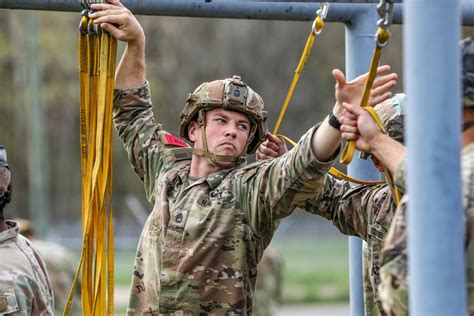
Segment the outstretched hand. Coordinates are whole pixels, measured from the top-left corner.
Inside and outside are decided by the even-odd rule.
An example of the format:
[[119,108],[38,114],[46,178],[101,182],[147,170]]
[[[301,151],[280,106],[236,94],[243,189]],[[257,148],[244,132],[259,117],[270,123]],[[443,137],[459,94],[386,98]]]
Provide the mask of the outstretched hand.
[[374,143],[379,136],[384,134],[379,127],[369,113],[360,107],[361,106],[347,103],[343,103],[342,105],[345,110],[344,115],[340,118],[341,126],[341,137],[347,141],[355,140],[356,147],[358,150],[370,153]]
[[[359,106],[361,101],[364,88],[368,75],[367,73],[347,82],[344,74],[340,69],[335,69],[331,72],[336,81],[335,91],[336,105],[341,106],[344,102]],[[390,72],[392,68],[388,65],[384,65],[377,68],[376,77],[374,80],[370,93],[368,104],[369,106],[373,106],[386,100],[392,96],[391,90],[397,83],[397,79],[398,77],[396,73]]]
[[284,140],[268,132],[267,138],[258,148],[256,152],[256,160],[264,160],[277,158],[287,152],[288,150],[284,141]]
[[137,19],[135,17],[119,0],[107,0],[108,3],[96,3],[91,5],[92,9],[97,11],[89,15],[95,24],[99,24],[103,30],[107,31],[114,37],[119,40],[130,44],[136,42],[143,43],[145,38],[143,30]]

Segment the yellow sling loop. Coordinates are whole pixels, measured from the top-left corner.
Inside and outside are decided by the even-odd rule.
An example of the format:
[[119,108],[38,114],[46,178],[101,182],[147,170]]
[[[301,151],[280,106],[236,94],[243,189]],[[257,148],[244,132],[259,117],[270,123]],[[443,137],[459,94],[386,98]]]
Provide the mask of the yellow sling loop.
[[[376,34],[376,45],[372,55],[371,61],[367,78],[365,83],[364,90],[360,105],[363,108],[368,107],[368,102],[373,82],[375,78],[381,54],[382,48],[387,45],[391,34],[388,30],[388,28],[391,24],[393,8],[393,3],[386,0],[380,0],[377,9],[381,18],[378,22],[378,28]],[[344,148],[339,161],[344,164],[349,164],[353,157],[355,150],[355,141],[349,141]]]
[[115,63],[117,51],[117,41],[89,20],[88,11],[84,11],[80,26],[79,49],[80,93],[80,130],[82,185],[82,208],[83,242],[80,260],[63,315],[69,315],[76,286],[81,273],[82,315],[114,315],[114,252],[112,210],[112,115]]
[[[386,0],[380,0],[377,9],[382,19],[378,21],[378,28],[376,34],[376,46],[373,53],[369,69],[369,73],[365,85],[363,95],[361,101],[360,106],[370,114],[381,130],[385,133],[385,130],[376,112],[372,107],[368,106],[368,102],[373,82],[375,78],[378,65],[381,54],[382,48],[387,45],[391,34],[388,29],[391,24],[393,9],[393,3]],[[349,164],[353,157],[355,150],[355,141],[348,141],[341,155],[340,162],[345,164]],[[393,184],[393,178],[386,168],[384,172],[387,181],[390,186],[393,198],[397,206],[401,198],[398,189]]]
[[[297,67],[291,84],[283,105],[273,132],[273,134],[284,139],[294,147],[296,146],[296,143],[289,138],[281,134],[277,134],[284,116],[294,92],[294,90],[310,54],[312,48],[315,41],[315,37],[321,33],[324,26],[324,19],[326,18],[329,7],[329,3],[325,2],[320,3],[321,8],[317,11],[315,19],[312,26],[312,30],[309,36]],[[364,181],[353,178],[334,168],[331,168],[328,172],[335,177],[339,179],[349,181],[356,184],[374,185],[386,183],[382,181]]]
[[313,23],[312,30],[308,38],[303,52],[300,59],[299,63],[297,67],[291,84],[283,105],[273,132],[274,135],[281,136],[277,134],[285,113],[293,94],[294,90],[302,72],[309,56],[315,40],[315,37],[321,33],[324,26],[324,19],[328,13],[329,3],[320,3],[321,8],[317,11],[315,19]]
[[[378,65],[381,54],[381,49],[384,47],[377,44],[377,45],[373,53],[369,71],[367,79],[365,84],[360,106],[364,108],[368,107],[368,102],[370,95],[370,91],[372,87],[373,82],[375,78]],[[349,164],[353,157],[355,150],[355,141],[348,141],[344,149],[340,159],[340,162],[344,164]],[[391,34],[386,30],[380,27],[379,27],[377,31],[377,42],[382,41],[386,44]]]

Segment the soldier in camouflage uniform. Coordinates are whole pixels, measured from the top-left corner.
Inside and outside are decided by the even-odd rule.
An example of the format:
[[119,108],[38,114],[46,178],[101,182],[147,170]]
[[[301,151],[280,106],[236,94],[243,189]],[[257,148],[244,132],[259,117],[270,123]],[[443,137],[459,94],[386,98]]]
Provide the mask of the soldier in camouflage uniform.
[[262,258],[257,267],[257,277],[255,290],[254,309],[254,316],[270,316],[275,315],[278,306],[281,302],[282,286],[283,265],[281,256],[275,248],[270,245],[265,251]]
[[[466,257],[468,310],[469,315],[474,315],[474,293],[472,284],[474,283],[474,239],[473,235],[474,219],[474,186],[473,182],[474,176],[474,59],[474,38],[471,37],[461,41],[462,60],[463,98],[463,128],[462,139],[463,147],[461,155],[463,194],[463,204],[466,214],[465,219],[465,245]],[[404,196],[400,205],[395,214],[388,233],[385,239],[382,251],[382,265],[380,270],[381,282],[379,289],[384,308],[389,315],[408,315],[407,254],[406,225],[406,205],[408,198]],[[395,183],[403,194],[405,190],[405,177],[406,173],[405,148],[397,148],[400,144],[396,144],[384,135],[380,136],[380,132],[376,128],[374,133],[360,133],[362,138],[367,138],[366,143],[371,144],[374,138],[378,139],[378,153],[374,153],[383,160],[392,172],[396,172]],[[365,113],[357,113],[359,121],[361,116],[366,116]]]
[[18,223],[8,220],[4,220],[3,208],[10,202],[12,190],[10,182],[10,171],[7,162],[6,150],[0,144],[0,259],[0,315],[53,315],[54,308],[53,293],[50,280],[48,275],[44,261],[36,250],[32,248],[30,242],[24,237],[18,234]]
[[[76,255],[71,251],[62,245],[50,241],[42,240],[37,238],[32,223],[28,220],[19,218],[14,220],[19,224],[19,233],[31,241],[36,250],[39,252],[44,260],[49,273],[54,293],[55,311],[55,315],[62,315],[68,298],[69,290],[74,279],[76,267]],[[81,302],[80,279],[79,286],[76,287],[76,292],[72,304],[70,315],[80,315]]]
[[269,243],[280,219],[290,214],[295,208],[320,191],[324,181],[324,175],[334,162],[339,150],[340,132],[329,125],[327,119],[318,127],[311,128],[301,139],[298,147],[278,159],[245,166],[245,155],[254,152],[267,133],[262,99],[237,76],[230,78],[203,83],[187,98],[186,105],[181,115],[181,136],[193,144],[192,149],[183,141],[164,131],[161,125],[155,122],[152,110],[150,91],[145,75],[145,36],[136,18],[118,0],[111,0],[106,4],[92,4],[93,9],[98,11],[90,15],[94,21],[119,40],[127,42],[127,47],[117,70],[114,115],[115,125],[128,153],[132,166],[144,185],[147,198],[154,206],[143,230],[137,250],[127,313],[131,315],[203,315],[212,314],[216,315],[251,314],[257,267],[264,250]]
[[[383,310],[377,287],[380,282],[379,271],[381,264],[381,252],[382,244],[391,222],[396,207],[389,184],[375,185],[364,185],[352,186],[350,182],[337,179],[328,174],[322,192],[314,198],[306,202],[302,208],[306,211],[323,217],[331,221],[343,234],[357,236],[366,241],[364,252],[364,307],[366,316],[381,315],[386,315]],[[379,104],[374,107],[389,135],[398,141],[403,143],[403,117],[406,98],[404,94],[397,94],[392,98]],[[285,145],[271,136],[272,141],[268,140],[257,150],[257,158],[262,159],[275,157],[275,149],[272,154],[264,146],[271,146],[280,148]],[[376,157],[371,157],[378,171],[384,171],[384,167]]]

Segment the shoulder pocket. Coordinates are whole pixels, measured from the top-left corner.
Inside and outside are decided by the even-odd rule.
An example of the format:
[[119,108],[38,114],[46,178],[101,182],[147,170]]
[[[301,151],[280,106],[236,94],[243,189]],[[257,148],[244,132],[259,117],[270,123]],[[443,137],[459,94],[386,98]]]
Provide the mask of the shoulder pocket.
[[12,314],[19,311],[20,310],[18,304],[14,291],[11,289],[7,289],[9,290],[4,290],[0,292],[0,315],[7,315]]

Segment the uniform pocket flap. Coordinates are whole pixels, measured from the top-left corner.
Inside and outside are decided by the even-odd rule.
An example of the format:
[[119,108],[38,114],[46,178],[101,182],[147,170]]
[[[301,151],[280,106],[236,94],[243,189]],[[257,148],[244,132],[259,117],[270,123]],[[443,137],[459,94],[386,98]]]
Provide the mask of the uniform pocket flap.
[[0,315],[7,315],[16,312],[20,310],[15,294],[13,289],[8,289],[0,292]]

